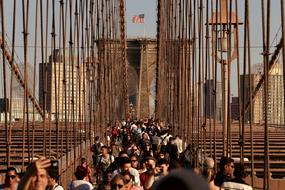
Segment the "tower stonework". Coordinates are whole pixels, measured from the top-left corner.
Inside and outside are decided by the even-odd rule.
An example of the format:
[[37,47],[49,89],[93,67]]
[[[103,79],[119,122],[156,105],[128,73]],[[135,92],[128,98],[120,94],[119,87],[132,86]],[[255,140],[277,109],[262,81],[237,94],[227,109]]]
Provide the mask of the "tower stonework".
[[129,66],[128,71],[128,90],[130,103],[134,106],[133,114],[140,118],[153,116],[154,110],[155,89],[156,71],[156,59],[157,55],[156,53],[157,47],[156,40],[152,39],[148,39],[142,38],[144,39],[131,39],[127,40],[127,59]]

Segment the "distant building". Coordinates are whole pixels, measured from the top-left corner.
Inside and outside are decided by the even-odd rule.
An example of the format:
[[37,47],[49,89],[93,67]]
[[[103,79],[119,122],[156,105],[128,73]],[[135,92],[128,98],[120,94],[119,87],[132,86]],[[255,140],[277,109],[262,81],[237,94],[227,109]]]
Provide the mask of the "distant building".
[[[41,82],[39,84],[39,101],[42,108],[44,108],[44,101],[45,105],[46,111],[52,115],[53,121],[57,116],[59,121],[64,121],[66,115],[68,121],[83,121],[84,117],[85,117],[84,102],[85,95],[84,90],[84,77],[83,64],[77,64],[77,57],[73,57],[73,65],[69,59],[67,55],[66,60],[66,66],[65,70],[66,76],[66,95],[65,97],[64,82],[64,70],[63,57],[59,50],[55,50],[54,55],[54,61],[52,61],[52,56],[49,57],[49,61],[46,65],[47,69],[46,73],[46,77],[43,68],[44,64],[40,62],[39,69],[39,78]],[[46,85],[46,102],[43,98],[44,88],[43,77],[45,77],[47,82]]]
[[[217,81],[216,84],[216,92],[215,89],[215,81],[212,79],[208,80],[207,80],[204,85],[205,85],[205,89],[206,95],[205,93],[206,98],[206,102],[205,106],[206,112],[206,117],[209,118],[214,118],[215,113],[216,115],[216,120],[221,121],[222,121],[223,117],[222,119],[223,114],[222,113],[222,83]],[[216,93],[216,111],[214,108],[214,96]]]
[[279,125],[284,125],[284,96],[283,79],[283,75],[271,75],[269,76],[268,93],[268,124]]
[[231,119],[234,120],[238,120],[239,118],[239,97],[232,97],[231,108]]
[[[282,70],[280,64],[275,64],[271,70],[268,80],[268,112],[267,116],[268,120],[268,124],[275,125],[284,125],[284,96],[283,79]],[[259,91],[256,95],[252,103],[252,119],[253,123],[264,123],[264,97],[263,84]],[[262,76],[263,71],[262,69],[262,64],[258,64],[253,67],[254,74],[251,75],[252,93],[253,93],[255,88],[259,81]],[[244,82],[243,79],[245,79],[245,86],[246,84],[245,93],[245,104],[249,103],[249,89],[250,91],[249,82],[249,75],[240,75],[241,87],[241,96],[243,97]],[[245,121],[248,122],[250,118],[249,117],[249,108],[245,116]],[[242,101],[243,104],[243,98]]]

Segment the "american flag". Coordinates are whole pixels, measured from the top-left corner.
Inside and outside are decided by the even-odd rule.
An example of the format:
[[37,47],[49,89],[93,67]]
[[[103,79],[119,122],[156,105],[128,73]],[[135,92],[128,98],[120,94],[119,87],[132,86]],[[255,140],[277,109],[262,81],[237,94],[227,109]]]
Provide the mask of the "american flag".
[[132,17],[132,22],[135,23],[144,23],[144,14],[138,14],[140,15],[136,15]]

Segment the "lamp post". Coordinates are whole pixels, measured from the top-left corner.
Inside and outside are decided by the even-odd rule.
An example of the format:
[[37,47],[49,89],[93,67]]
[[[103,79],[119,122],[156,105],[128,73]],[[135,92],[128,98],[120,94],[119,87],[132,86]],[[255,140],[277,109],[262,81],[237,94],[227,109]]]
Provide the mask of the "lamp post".
[[[228,5],[227,0],[219,0],[219,8],[220,12],[213,13],[207,24],[214,26],[213,37],[213,47],[217,43],[220,56],[219,58],[215,51],[212,52],[212,56],[214,56],[221,65],[222,85],[222,98],[223,104],[222,102],[223,130],[223,156],[228,156],[228,146],[229,148],[228,140],[229,136],[228,131],[230,127],[230,122],[228,122],[228,107],[229,101],[228,103],[229,97],[229,75],[230,70],[229,68],[230,64],[233,60],[237,58],[237,40],[236,36],[237,30],[237,25],[242,23],[239,19],[234,12],[229,12],[227,6]],[[229,37],[234,32],[234,48],[230,48],[232,43]],[[230,30],[232,27],[229,27],[229,24],[233,26],[233,30]]]

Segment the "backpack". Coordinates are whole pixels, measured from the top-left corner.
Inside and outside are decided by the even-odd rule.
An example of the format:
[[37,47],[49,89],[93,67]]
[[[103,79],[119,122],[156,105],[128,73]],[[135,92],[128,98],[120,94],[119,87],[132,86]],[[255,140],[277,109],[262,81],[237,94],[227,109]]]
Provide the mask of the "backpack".
[[98,155],[100,152],[101,147],[101,143],[100,142],[96,142],[98,143],[93,144],[92,148],[92,152],[96,155]]

